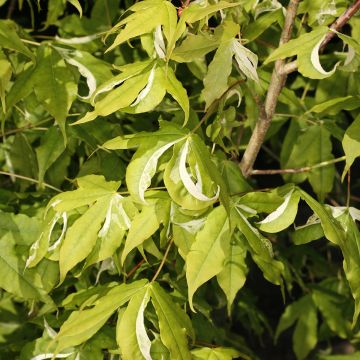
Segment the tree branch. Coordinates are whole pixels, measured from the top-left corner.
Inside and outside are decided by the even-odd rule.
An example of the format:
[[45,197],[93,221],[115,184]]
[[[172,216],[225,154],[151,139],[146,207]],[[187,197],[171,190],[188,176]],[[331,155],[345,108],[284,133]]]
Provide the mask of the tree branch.
[[[259,117],[256,125],[249,142],[242,159],[240,165],[243,175],[246,177],[250,175],[254,163],[271,123],[276,107],[278,97],[285,83],[287,75],[281,71],[285,64],[285,60],[276,60],[265,102],[263,111],[260,111]],[[279,46],[290,41],[292,30],[300,0],[290,0],[287,10],[284,27],[280,39]]]
[[311,171],[315,169],[328,166],[346,160],[346,155],[341,157],[330,160],[325,161],[314,165],[302,167],[301,168],[281,169],[267,169],[253,170],[251,171],[251,175],[265,175],[286,174],[293,174],[307,172]]
[[[330,27],[330,30],[320,45],[319,52],[322,52],[326,46],[336,34],[336,32],[340,31],[347,22],[359,11],[360,7],[360,0],[356,0],[349,8],[345,10],[343,14],[342,14],[334,21]],[[283,73],[287,75],[297,70],[297,61],[293,61],[286,64],[282,69]]]

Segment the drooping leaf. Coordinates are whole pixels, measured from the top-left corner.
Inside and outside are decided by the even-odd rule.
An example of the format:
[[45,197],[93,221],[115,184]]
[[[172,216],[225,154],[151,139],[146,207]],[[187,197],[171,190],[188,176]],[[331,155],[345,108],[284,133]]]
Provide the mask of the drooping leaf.
[[278,326],[277,326],[275,338],[276,338],[285,330],[297,322],[293,335],[293,349],[298,360],[302,360],[306,358],[309,353],[314,347],[317,341],[317,315],[315,306],[310,295],[306,295],[299,300],[289,305],[285,310],[280,319]]
[[19,52],[25,55],[32,60],[35,61],[35,57],[33,53],[29,49],[21,40],[19,36],[16,31],[17,27],[15,23],[10,20],[0,20],[0,47],[11,49]]
[[233,236],[233,238],[230,243],[228,249],[224,263],[224,267],[222,271],[217,275],[217,280],[220,286],[224,292],[227,298],[227,304],[228,314],[231,315],[231,307],[237,293],[243,286],[246,280],[248,269],[245,260],[247,252],[246,248],[243,243]]
[[213,210],[207,217],[204,227],[197,235],[195,241],[192,245],[186,259],[186,275],[188,287],[189,303],[192,310],[194,311],[193,300],[193,296],[198,288],[210,279],[220,273],[224,267],[225,255],[224,249],[230,241],[230,237],[229,220],[226,211],[222,205]]
[[44,175],[49,168],[59,157],[65,149],[64,144],[59,133],[57,129],[53,127],[48,130],[42,139],[41,145],[36,149],[36,153],[38,162],[39,173],[38,177],[40,185],[40,187],[44,179]]
[[345,175],[350,168],[356,158],[360,156],[360,116],[358,116],[346,131],[343,139],[342,143],[346,157],[346,165],[343,172],[342,179]]
[[66,118],[71,105],[77,94],[77,86],[71,72],[67,67],[64,61],[58,52],[50,46],[43,45],[39,47],[37,58],[38,61],[34,76],[35,78],[35,93],[38,99],[55,119],[61,130],[66,140],[65,125]]
[[191,355],[188,347],[187,334],[191,337],[194,336],[191,322],[185,312],[176,305],[168,294],[161,288],[157,282],[151,284],[151,301],[154,307],[159,320],[160,336],[163,343],[170,351],[171,359],[178,360],[191,359]]
[[142,359],[151,360],[150,352],[151,342],[147,335],[144,323],[144,311],[149,300],[150,300],[149,287],[145,287],[131,298],[125,311],[119,319],[116,330],[117,334],[117,342],[120,348],[123,360]]
[[277,285],[282,285],[282,277],[284,270],[284,266],[282,262],[274,259],[272,246],[269,240],[264,237],[256,228],[252,226],[240,208],[235,208],[234,216],[237,226],[242,234],[244,235],[248,242],[250,247],[250,251],[254,260],[263,272],[265,278],[269,281]]

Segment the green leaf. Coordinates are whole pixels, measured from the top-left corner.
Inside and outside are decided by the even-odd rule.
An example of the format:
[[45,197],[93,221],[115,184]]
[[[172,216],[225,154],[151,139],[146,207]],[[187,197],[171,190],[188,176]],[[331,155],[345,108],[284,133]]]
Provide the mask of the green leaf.
[[66,234],[63,244],[61,245],[59,262],[60,270],[60,283],[62,283],[68,271],[72,269],[77,264],[83,260],[88,256],[95,245],[101,225],[105,218],[111,199],[110,195],[100,199],[84,213],[81,217],[77,219],[69,229]]
[[325,113],[331,115],[335,115],[343,110],[353,110],[360,107],[360,97],[356,96],[347,96],[343,97],[340,97],[332,99],[316,105],[306,112],[309,113],[313,112],[317,113]]
[[122,359],[126,360],[141,359],[151,360],[150,352],[151,342],[147,335],[144,323],[144,311],[150,299],[150,292],[148,287],[146,286],[131,298],[127,307],[121,317],[119,317],[116,331],[117,335],[117,342],[120,348]]
[[306,224],[303,226],[297,227],[295,232],[292,233],[291,238],[295,245],[302,245],[321,238],[325,235],[324,234],[321,224],[319,222],[315,222],[315,223]]
[[151,292],[151,300],[159,320],[160,336],[163,343],[169,350],[170,352],[171,359],[178,360],[188,359],[189,360],[192,358],[188,348],[187,334],[193,338],[194,335],[191,322],[186,314],[172,299],[157,283],[152,283],[150,288]]
[[203,348],[192,350],[191,352],[195,360],[229,360],[240,357],[240,353],[232,348],[217,347],[215,348]]
[[224,267],[224,263],[226,255],[224,249],[230,240],[229,220],[225,209],[222,205],[211,211],[207,218],[203,229],[199,231],[194,242],[191,247],[186,259],[186,276],[188,287],[189,304],[192,310],[195,311],[193,305],[193,295],[199,287],[213,277],[220,273]]
[[330,76],[335,72],[337,65],[330,71],[325,71],[322,66],[319,59],[319,48],[321,43],[329,30],[326,26],[319,26],[309,33],[304,34],[295,39],[293,39],[274,50],[266,60],[265,64],[279,59],[283,59],[297,55],[297,60],[296,60],[299,72],[304,76],[313,79],[322,79]]
[[343,148],[346,156],[346,164],[342,176],[343,180],[346,173],[347,173],[356,158],[360,156],[360,116],[357,116],[353,123],[349,126],[345,133],[342,143]]
[[271,192],[250,192],[241,197],[238,202],[240,205],[244,205],[248,208],[252,209],[259,213],[270,213],[276,210],[283,202],[283,198],[275,192],[273,191]]
[[56,351],[58,352],[69,347],[78,345],[84,342],[90,338],[105,324],[108,319],[116,310],[118,308],[127,302],[140,291],[143,289],[147,282],[146,280],[141,280],[128,284],[124,284],[114,287],[105,295],[99,298],[93,307],[89,309],[76,311],[72,312],[67,320],[64,322],[55,338],[57,345]]
[[208,67],[208,71],[204,79],[204,85],[203,96],[205,100],[206,104],[206,109],[227,90],[228,86],[228,78],[231,72],[232,66],[232,59],[233,55],[230,42],[224,43],[219,46],[212,61]]
[[[286,163],[281,165],[284,168],[299,168],[318,164],[322,162],[332,160],[334,157],[332,153],[332,145],[330,137],[331,135],[329,131],[322,125],[315,125],[306,128],[299,133],[288,158]],[[306,174],[302,174],[299,178],[297,175],[285,178],[296,182],[303,181],[308,178],[311,185],[321,201],[325,198],[326,194],[332,190],[335,173],[335,168],[334,164],[328,164],[330,165],[312,169]]]
[[125,235],[125,231],[130,228],[132,219],[135,218],[138,212],[136,208],[128,198],[123,198],[120,194],[115,194],[111,198],[103,225],[98,234],[98,239],[96,244],[92,251],[87,258],[85,267],[95,263],[97,263],[111,257],[120,246]]
[[[41,300],[50,304],[52,301],[44,289],[39,286],[39,282],[35,280],[38,275],[39,271],[25,270],[25,262],[19,253],[16,243],[24,245],[23,241],[28,242],[27,238],[31,233],[31,238],[39,233],[39,226],[38,222],[35,218],[31,219],[24,215],[10,215],[1,212],[0,223],[0,270],[2,275],[0,278],[0,287],[8,292],[13,294],[23,299],[34,299]],[[28,229],[29,233],[25,230]]]
[[99,101],[95,103],[95,107],[93,111],[89,112],[83,117],[75,122],[73,125],[83,124],[84,123],[95,120],[99,116],[107,116],[130,105],[135,101],[141,90],[145,87],[148,82],[151,71],[148,71],[132,77],[124,82],[122,85],[111,91],[103,98]]
[[248,269],[245,261],[247,252],[246,247],[237,239],[234,236],[229,245],[229,249],[226,253],[226,257],[224,263],[224,267],[222,271],[217,275],[217,280],[220,286],[224,292],[227,298],[227,304],[228,314],[230,317],[231,311],[231,307],[237,293],[242,288],[245,283],[248,271]]
[[315,304],[320,311],[326,322],[331,330],[343,339],[347,339],[350,329],[350,325],[348,321],[344,317],[344,316],[339,308],[338,304],[334,301],[334,297],[328,294],[324,291],[318,291],[316,290],[312,292],[312,298]]
[[109,181],[108,183],[102,175],[87,175],[77,179],[78,190],[64,192],[53,197],[48,206],[53,208],[57,212],[65,212],[84,206],[93,204],[97,200],[110,195],[114,195],[120,184],[118,181]]
[[285,229],[293,223],[295,219],[297,213],[300,196],[297,192],[292,189],[286,194],[284,198],[284,202],[273,212],[267,216],[264,220],[258,222],[259,228],[263,231],[271,233],[276,233],[281,231]]
[[176,13],[176,8],[171,4],[163,0],[145,0],[140,5],[136,4],[129,8],[129,10],[135,12],[118,23],[111,29],[109,33],[117,31],[120,27],[125,26],[116,37],[112,45],[106,51],[110,51],[121,44],[135,37],[152,32],[157,27],[163,25],[164,27],[164,33],[169,42],[171,36],[172,37],[175,30],[177,18]]
[[242,234],[244,235],[248,242],[250,247],[250,251],[254,260],[263,272],[265,278],[269,281],[277,285],[282,285],[282,275],[284,272],[284,266],[281,262],[274,259],[272,246],[270,241],[263,236],[261,234],[255,227],[253,227],[239,208],[235,208],[233,212],[233,217],[235,218],[236,224]]
[[360,312],[360,267],[359,269],[360,257],[359,245],[360,239],[360,233],[357,226],[351,216],[348,212],[347,212],[338,218],[342,226],[345,231],[346,238],[344,242],[340,245],[343,255],[344,259],[343,266],[345,274],[350,286],[351,291],[355,301],[355,309],[353,317],[352,328],[356,325]]
[[184,112],[184,121],[183,125],[187,124],[189,117],[189,113],[190,109],[189,100],[187,93],[181,82],[177,79],[173,70],[169,66],[167,69],[163,68],[163,71],[166,71],[166,90],[180,105]]
[[141,212],[134,217],[132,221],[121,257],[121,263],[123,264],[128,254],[135,248],[140,245],[154,234],[159,227],[160,223],[155,210],[156,206],[156,202],[153,202],[148,205],[144,205]]
[[82,8],[80,3],[79,0],[66,0],[70,3],[78,10],[80,17],[82,17]]
[[299,189],[301,197],[309,206],[320,219],[323,230],[326,238],[333,243],[341,247],[343,243],[344,245],[345,239],[345,235],[343,230],[341,226],[337,220],[319,203],[308,194],[305,192]]
[[0,47],[11,49],[19,52],[25,55],[32,60],[35,61],[35,56],[21,40],[16,31],[17,27],[15,23],[10,20],[0,20]]
[[317,315],[315,306],[310,295],[306,295],[297,301],[288,306],[282,315],[276,330],[275,338],[277,339],[282,332],[297,322],[293,335],[293,348],[298,360],[302,360],[306,358],[310,351],[313,349],[317,342]]
[[11,63],[9,62],[5,59],[0,59],[0,96],[2,108],[2,109],[5,115],[7,109],[6,105],[5,92],[10,81],[12,74],[12,70]]
[[64,139],[66,139],[65,124],[66,118],[71,105],[77,94],[77,86],[74,81],[73,75],[66,65],[59,53],[50,46],[43,45],[38,48],[38,63],[34,73],[35,93],[38,99],[50,114],[54,117],[62,132]]
[[65,148],[64,144],[58,130],[54,127],[49,129],[41,140],[42,140],[41,144],[36,150],[37,160],[38,162],[39,174],[38,176],[40,187],[44,179],[44,176],[46,172],[53,163],[58,159],[60,155],[64,152]]
[[254,22],[250,22],[245,28],[242,37],[248,40],[248,41],[252,41],[259,37],[263,32],[270,28],[273,23],[281,21],[284,18],[282,8],[266,13],[257,18]]
[[158,131],[156,137],[148,137],[140,146],[136,152],[127,168],[126,175],[126,182],[130,193],[134,198],[137,201],[145,203],[145,199],[144,197],[145,191],[151,184],[151,178],[155,175],[159,158],[175,144],[182,140],[185,134],[182,130],[177,127],[163,123],[163,127]]
[[191,62],[204,57],[208,53],[214,50],[218,47],[219,43],[217,37],[211,37],[205,34],[199,34],[197,35],[189,34],[181,44],[181,45],[172,52],[171,59],[177,62]]

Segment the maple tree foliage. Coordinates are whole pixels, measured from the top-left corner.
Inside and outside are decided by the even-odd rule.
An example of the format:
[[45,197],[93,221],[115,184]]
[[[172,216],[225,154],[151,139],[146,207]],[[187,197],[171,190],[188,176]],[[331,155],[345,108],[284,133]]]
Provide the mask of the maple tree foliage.
[[27,1],[1,0],[0,5],[0,107],[1,128],[0,165],[0,358],[32,360],[64,358],[71,360],[127,359],[285,359],[352,360],[360,357],[359,331],[360,295],[359,169],[360,143],[360,1],[342,0],[243,0],[205,0],[173,2],[167,0]]

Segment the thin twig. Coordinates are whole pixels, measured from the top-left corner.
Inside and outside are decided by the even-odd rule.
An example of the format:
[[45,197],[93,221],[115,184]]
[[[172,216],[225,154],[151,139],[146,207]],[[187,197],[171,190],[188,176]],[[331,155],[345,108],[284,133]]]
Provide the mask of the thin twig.
[[167,257],[169,253],[171,247],[173,243],[173,239],[171,239],[166,250],[162,260],[156,272],[151,281],[152,282],[154,282],[157,278],[161,271],[165,263]]
[[143,264],[145,260],[143,259],[137,263],[129,272],[130,273],[126,274],[126,278],[128,278],[132,276],[139,267]]
[[[350,7],[345,10],[343,14],[342,14],[334,21],[330,27],[331,32],[330,30],[326,35],[319,48],[319,52],[322,52],[326,46],[336,34],[336,32],[339,32],[348,21],[359,11],[360,7],[360,0],[356,0]],[[297,61],[293,61],[288,63],[283,67],[282,72],[285,74],[289,74],[297,70]]]
[[194,128],[191,132],[194,133],[200,128],[202,124],[208,120],[210,116],[214,113],[218,104],[229,92],[231,90],[238,85],[246,81],[242,79],[237,81],[230,85],[226,91],[218,98],[213,101],[208,108],[206,112],[199,122]]
[[29,124],[25,126],[18,128],[9,130],[4,133],[0,133],[0,137],[5,137],[8,135],[33,129],[33,128],[43,124],[53,119],[52,117],[45,119],[35,124]]
[[[275,110],[277,103],[278,97],[286,81],[286,74],[281,73],[281,71],[285,63],[285,61],[281,59],[276,61],[269,86],[263,110],[261,106],[258,120],[242,159],[240,165],[242,172],[246,177],[250,175],[253,166],[258,153],[264,141],[267,131],[270,126]],[[296,15],[298,6],[300,0],[290,0],[287,10],[284,27],[280,39],[279,46],[290,41],[292,30]]]
[[40,185],[40,184],[50,189],[54,190],[58,192],[62,192],[63,191],[51,185],[44,182],[41,182],[41,183],[37,180],[29,177],[16,174],[8,172],[2,171],[0,171],[0,175],[3,175],[20,179],[35,183]]
[[283,169],[263,169],[253,170],[251,171],[251,175],[265,175],[286,174],[293,174],[307,172],[311,171],[315,169],[328,166],[346,160],[346,156],[343,156],[338,158],[322,162],[311,166],[307,166],[299,168]]

